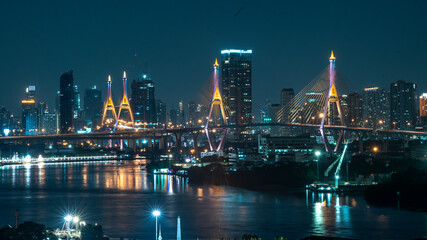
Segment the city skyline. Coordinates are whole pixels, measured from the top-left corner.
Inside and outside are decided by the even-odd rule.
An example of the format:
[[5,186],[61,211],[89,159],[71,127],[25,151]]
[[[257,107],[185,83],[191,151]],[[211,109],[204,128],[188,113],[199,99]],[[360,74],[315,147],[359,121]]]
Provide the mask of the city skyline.
[[[401,4],[392,1],[386,5],[376,3],[372,5],[331,2],[329,6],[314,2],[304,13],[291,13],[302,8],[302,4],[271,3],[259,4],[253,2],[228,4],[227,8],[219,3],[208,8],[203,3],[181,4],[170,3],[165,9],[154,3],[146,4],[115,4],[110,2],[100,5],[90,4],[84,8],[73,6],[67,8],[60,3],[52,4],[44,16],[36,19],[34,23],[28,21],[35,13],[28,14],[19,22],[17,16],[30,11],[31,7],[42,8],[43,6],[24,5],[18,15],[14,3],[8,3],[10,11],[2,15],[11,23],[3,28],[11,35],[1,47],[4,53],[0,71],[6,79],[12,80],[11,90],[1,92],[0,104],[16,113],[20,106],[20,102],[6,101],[10,94],[21,99],[26,85],[37,85],[39,100],[47,102],[50,107],[54,106],[55,93],[59,88],[57,80],[61,73],[73,68],[75,83],[83,90],[97,84],[104,92],[105,79],[110,73],[113,78],[113,90],[118,97],[120,90],[120,76],[123,69],[128,72],[130,81],[139,77],[146,71],[156,84],[158,98],[163,99],[169,106],[181,100],[187,103],[194,98],[194,93],[185,90],[190,83],[196,89],[200,89],[210,79],[212,62],[223,48],[253,49],[253,100],[260,105],[269,97],[274,103],[279,101],[280,94],[268,94],[272,89],[294,88],[297,92],[327,66],[325,58],[332,49],[340,60],[336,67],[352,84],[359,83],[354,89],[361,93],[365,87],[378,86],[387,89],[390,83],[400,80],[417,83],[420,94],[427,87],[422,78],[427,74],[423,69],[426,37],[422,22],[425,16],[421,14],[426,8],[426,3]],[[100,26],[97,19],[106,19],[106,14],[114,15],[128,11],[126,20],[115,17],[108,20],[109,29]],[[132,7],[142,7],[153,10],[139,20],[132,15]],[[163,11],[169,16],[159,23],[148,18],[159,11]],[[190,23],[180,28],[171,20],[179,12],[182,17],[179,22]],[[223,31],[207,31],[211,26],[223,26]],[[317,37],[318,45],[307,44],[312,37]],[[374,10],[380,8],[384,10],[379,18]],[[299,27],[289,23],[301,18]],[[78,37],[86,35],[91,38],[85,40]],[[193,18],[202,18],[199,22],[192,22]],[[21,34],[20,30],[29,28],[34,27]],[[90,11],[96,7],[104,11]],[[117,36],[125,36],[119,42]],[[268,13],[269,18],[260,18]],[[60,15],[55,13],[64,8]],[[145,30],[139,30],[140,24]],[[164,29],[159,34],[157,29]],[[113,40],[107,40],[110,35]]]

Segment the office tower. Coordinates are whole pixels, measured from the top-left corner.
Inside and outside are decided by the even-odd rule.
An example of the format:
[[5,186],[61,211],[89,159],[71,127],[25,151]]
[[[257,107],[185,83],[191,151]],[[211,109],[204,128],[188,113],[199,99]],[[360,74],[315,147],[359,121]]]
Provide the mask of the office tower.
[[240,50],[230,49],[230,50],[221,50],[222,62],[221,68],[222,90],[222,94],[226,105],[230,110],[230,115],[228,121],[229,124],[238,124],[236,125],[251,123],[252,119],[252,64],[251,62],[252,50]]
[[276,123],[280,121],[280,114],[278,114],[281,109],[281,105],[279,104],[269,104],[269,118],[271,122]]
[[60,133],[64,134],[66,133],[70,133],[74,132],[74,127],[73,123],[74,115],[74,99],[75,95],[74,93],[73,74],[72,70],[62,74],[60,78]]
[[182,99],[178,104],[177,118],[178,124],[186,125],[184,124],[186,123],[185,118],[184,105]]
[[159,125],[168,123],[167,122],[167,118],[166,120],[167,115],[166,108],[166,103],[165,103],[160,99],[156,99],[156,107],[157,121]]
[[345,118],[350,126],[359,126],[359,127],[363,126],[363,96],[356,92],[354,92],[347,95],[343,95],[343,105],[342,103],[344,113],[346,114]]
[[88,125],[94,128],[98,125],[100,124],[103,105],[103,102],[101,89],[97,89],[96,85],[91,88],[85,90],[84,101],[84,105],[85,119]]
[[59,116],[58,114],[54,112],[55,113],[45,113],[43,116],[41,132],[41,134],[58,134],[59,132],[58,123],[59,125]]
[[398,81],[390,85],[390,103],[391,123],[393,124],[393,128],[400,129],[412,129],[416,124],[418,115],[417,112],[417,97],[416,92],[417,88],[415,83],[411,83],[403,81]]
[[280,93],[280,96],[281,112],[279,121],[282,122],[288,122],[288,118],[290,114],[289,112],[292,107],[292,102],[295,95],[294,90],[291,88],[283,88]]
[[74,118],[78,118],[80,115],[81,106],[80,101],[80,92],[77,85],[74,85],[74,100],[73,98],[74,104]]
[[419,118],[420,116],[420,123],[422,126],[427,125],[427,93],[423,93],[420,97],[419,103],[420,107]]
[[9,110],[7,110],[3,105],[0,109],[0,134],[4,134],[6,132],[3,130],[8,129],[10,130],[8,131],[12,131],[12,126],[13,128],[11,114]]
[[169,121],[172,125],[176,126],[178,123],[178,115],[177,110],[173,109],[171,109],[169,115]]
[[188,104],[188,121],[192,123],[196,123],[198,118],[197,105],[192,99]]
[[294,89],[290,88],[284,88],[281,90],[280,97],[280,104],[283,106],[288,105],[294,97],[295,96]]
[[369,128],[387,129],[391,126],[390,121],[390,95],[388,91],[384,89],[380,89],[379,87],[370,87],[364,89],[363,98],[363,126]]
[[55,99],[55,107],[54,111],[59,114],[60,110],[60,91],[57,91]]
[[26,88],[26,95],[25,99],[21,101],[22,106],[21,117],[21,126],[26,135],[35,135],[37,131],[37,111],[35,97],[35,86],[30,86]]
[[35,86],[33,85],[26,88],[26,100],[33,100],[37,99],[35,97],[36,95],[35,90]]
[[[306,93],[305,98],[304,106],[302,108],[294,109],[295,113],[291,113],[293,118],[292,121],[298,123],[320,123],[323,113],[325,98],[322,93],[310,92],[311,93]],[[329,125],[336,123],[337,118],[334,116],[337,116],[336,111],[336,104],[331,104],[325,117],[327,121],[325,122]]]
[[156,103],[155,96],[155,86],[153,81],[148,77],[144,74],[142,79],[133,80],[131,86],[132,92],[130,101],[132,109],[134,116],[135,122],[153,124],[157,123]]
[[48,114],[48,106],[46,102],[40,102],[38,103],[37,112],[37,124],[38,134],[43,134],[43,117],[47,112]]

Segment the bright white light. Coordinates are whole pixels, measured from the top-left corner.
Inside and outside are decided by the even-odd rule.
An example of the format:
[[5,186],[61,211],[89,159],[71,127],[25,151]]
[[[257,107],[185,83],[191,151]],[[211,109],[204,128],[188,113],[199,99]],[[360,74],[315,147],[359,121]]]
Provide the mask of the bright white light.
[[73,219],[71,215],[68,215],[64,217],[64,220],[67,222],[69,222]]
[[153,216],[157,217],[160,216],[160,211],[159,210],[155,210],[154,212],[153,210]]
[[334,177],[337,179],[339,179],[339,176],[337,175]]
[[252,52],[252,50],[241,50],[231,49],[229,50],[222,50],[221,53],[222,54],[239,53],[242,54],[251,54]]
[[78,223],[79,221],[79,217],[75,216],[73,219],[74,224],[75,223]]
[[320,151],[316,151],[315,154],[316,156],[320,156],[321,155]]

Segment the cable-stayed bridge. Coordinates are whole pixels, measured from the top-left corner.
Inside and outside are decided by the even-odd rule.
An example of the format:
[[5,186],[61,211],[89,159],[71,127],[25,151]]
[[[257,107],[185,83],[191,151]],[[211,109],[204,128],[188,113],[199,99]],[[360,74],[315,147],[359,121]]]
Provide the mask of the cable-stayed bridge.
[[[348,109],[342,108],[340,96],[340,79],[335,68],[335,56],[331,53],[328,67],[314,79],[310,82],[285,105],[271,117],[275,121],[267,123],[252,123],[236,125],[228,124],[230,111],[219,87],[218,78],[218,61],[214,63],[213,87],[208,114],[205,118],[206,124],[199,126],[186,125],[178,127],[162,126],[150,128],[135,126],[133,115],[126,92],[126,73],[124,73],[122,95],[119,109],[117,114],[111,95],[111,77],[108,78],[108,90],[104,105],[102,120],[102,131],[92,133],[18,136],[0,137],[0,142],[28,142],[41,140],[45,141],[98,139],[102,140],[120,140],[123,147],[123,140],[132,140],[144,138],[161,139],[166,142],[170,136],[175,137],[176,146],[181,148],[181,138],[183,134],[191,134],[196,144],[199,134],[203,134],[207,138],[210,150],[218,152],[223,150],[226,137],[231,132],[241,132],[245,129],[253,129],[263,127],[289,127],[307,129],[318,132],[322,139],[326,152],[337,152],[341,142],[352,135],[359,139],[364,134],[379,134],[387,136],[397,134],[411,136],[427,136],[427,132],[400,130],[390,130],[369,128],[350,126],[346,117]],[[334,143],[330,144],[330,137],[335,139]]]

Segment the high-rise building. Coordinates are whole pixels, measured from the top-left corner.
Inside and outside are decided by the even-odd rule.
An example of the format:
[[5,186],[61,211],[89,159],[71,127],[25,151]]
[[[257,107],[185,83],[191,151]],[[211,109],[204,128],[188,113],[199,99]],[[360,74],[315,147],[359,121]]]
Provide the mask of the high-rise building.
[[35,135],[37,131],[37,111],[35,97],[35,86],[30,86],[26,88],[26,95],[25,99],[21,101],[22,106],[21,123],[22,128],[25,133],[25,135]]
[[390,95],[388,91],[384,89],[377,87],[370,87],[364,89],[363,98],[363,126],[369,128],[386,129],[391,126],[390,121]]
[[74,91],[73,72],[72,70],[62,74],[60,78],[60,133],[64,134],[65,133],[70,133],[74,132],[74,127],[73,123],[74,115],[74,98],[75,96]]
[[74,104],[74,118],[78,118],[80,115],[81,106],[80,97],[80,93],[79,89],[77,85],[74,85],[74,100],[73,98]]
[[419,111],[420,123],[422,125],[427,125],[427,93],[423,93],[420,97],[419,103],[420,107]]
[[103,106],[103,102],[101,89],[97,88],[96,85],[91,88],[85,90],[84,103],[84,110],[85,114],[84,114],[86,122],[87,122],[88,126],[92,126],[92,128],[96,128],[94,127],[101,123],[101,117]]
[[164,124],[168,123],[167,122],[166,115],[167,117],[166,108],[166,103],[165,103],[160,99],[156,99],[156,105],[157,121],[159,125]]
[[132,91],[131,100],[130,99],[132,109],[134,116],[135,122],[143,123],[156,124],[157,122],[156,104],[155,95],[155,86],[153,81],[144,74],[142,79],[133,80],[131,86]]
[[11,114],[9,110],[7,110],[3,105],[0,109],[0,134],[4,134],[6,132],[3,130],[8,129],[10,130],[8,131],[12,131],[12,126],[13,128]]
[[173,109],[171,109],[169,115],[169,121],[172,125],[176,126],[178,123],[178,115],[177,110]]
[[282,106],[286,106],[287,105],[291,102],[295,95],[294,90],[295,89],[289,88],[284,88],[281,90],[280,97],[280,103]]
[[350,126],[363,126],[363,96],[357,92],[354,92],[347,95],[343,95],[343,101],[346,102],[342,104],[342,107],[345,114],[345,118]]
[[42,128],[40,130],[42,135],[43,134],[58,134],[59,132],[59,127],[58,129],[59,123],[59,115],[56,113],[45,113],[43,116],[42,124]]
[[30,85],[30,86],[26,88],[26,99],[29,100],[35,100],[36,98],[35,86],[34,85]]
[[288,117],[290,113],[289,111],[292,109],[292,102],[295,95],[294,90],[295,89],[289,88],[283,88],[281,91],[280,96],[281,112],[279,121],[282,122],[286,122],[288,121]]
[[177,118],[178,124],[180,124],[185,125],[186,121],[185,118],[184,105],[182,99],[178,104]]
[[417,111],[417,93],[416,95],[417,88],[416,84],[403,81],[398,81],[391,84],[390,87],[390,105],[391,121],[394,128],[401,129],[411,129],[416,126],[418,116]]
[[252,50],[242,50],[230,49],[230,50],[221,50],[222,62],[221,68],[222,90],[222,94],[226,105],[230,110],[230,115],[228,121],[229,124],[238,124],[236,125],[251,123],[252,121],[252,61],[251,63]]

